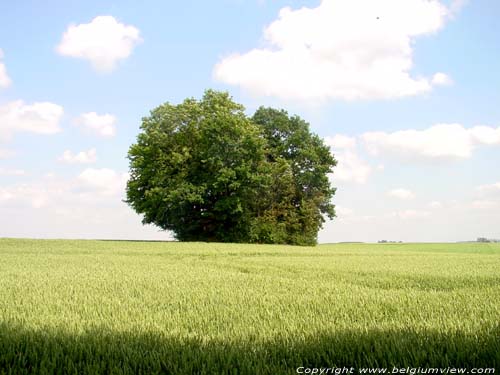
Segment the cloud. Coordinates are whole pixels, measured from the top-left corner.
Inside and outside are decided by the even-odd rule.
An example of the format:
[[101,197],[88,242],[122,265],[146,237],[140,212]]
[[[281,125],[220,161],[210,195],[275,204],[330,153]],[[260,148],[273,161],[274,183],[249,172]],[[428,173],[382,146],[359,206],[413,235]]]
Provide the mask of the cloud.
[[425,218],[431,215],[428,211],[418,210],[403,210],[405,211],[400,211],[396,213],[396,215],[403,219],[421,218]]
[[491,194],[500,193],[500,182],[497,183],[481,185],[476,188],[480,193],[485,194]]
[[13,197],[13,196],[8,190],[1,188],[0,189],[0,205],[3,201],[4,202],[11,200]]
[[496,128],[485,126],[476,126],[468,130],[473,142],[477,144],[488,145],[500,145],[500,127]]
[[99,115],[95,112],[88,112],[80,115],[76,120],[76,124],[83,127],[87,132],[95,134],[102,137],[113,137],[116,133],[116,117],[110,114]]
[[429,206],[429,208],[435,209],[439,209],[443,207],[443,204],[441,202],[437,201],[433,201],[431,202],[430,202],[428,206]]
[[439,72],[429,78],[410,75],[413,64],[413,47],[416,38],[434,33],[441,29],[459,7],[448,8],[436,0],[379,0],[375,1],[355,0],[322,0],[317,8],[304,7],[296,10],[287,7],[280,10],[279,17],[264,29],[265,46],[242,53],[234,53],[225,57],[214,67],[213,76],[217,81],[239,86],[253,94],[313,102],[335,99],[351,100],[362,99],[384,99],[411,96],[429,92],[433,86],[451,83],[451,79],[444,73]]
[[336,205],[335,207],[335,211],[337,215],[337,217],[341,218],[344,217],[349,216],[353,214],[353,210],[349,208],[342,206]]
[[407,210],[406,210],[394,212],[389,216],[396,217],[402,219],[414,219],[425,218],[430,216],[430,212],[422,210],[418,210],[411,209]]
[[[12,157],[15,153],[13,151],[6,149],[0,149],[0,160],[2,159],[6,159]],[[1,139],[1,132],[0,134],[0,141]]]
[[438,124],[424,130],[404,130],[391,133],[381,132],[372,132],[364,133],[361,137],[368,151],[374,155],[386,155],[392,157],[397,157],[407,161],[431,161],[440,160],[445,161],[466,159],[471,157],[473,151],[480,145],[500,145],[500,128],[495,128],[484,126],[478,126],[468,129],[459,124]]
[[479,210],[487,210],[500,208],[500,202],[488,200],[476,200],[471,203],[471,207],[474,209]]
[[[121,184],[120,188],[115,188],[113,194],[109,195],[109,190],[104,187],[88,186],[86,180],[78,178],[78,173],[74,176],[62,177],[52,173],[41,173],[43,177],[28,183],[5,185],[0,186],[0,227],[4,236],[12,237],[67,238],[147,239],[153,239],[172,240],[170,232],[161,231],[158,227],[141,225],[141,216],[137,214],[123,202],[124,194],[124,173],[113,171],[110,176],[114,175]],[[111,185],[116,186],[120,185],[111,181]]]
[[123,195],[126,183],[129,177],[128,173],[120,173],[108,168],[95,169],[93,168],[88,168],[78,175],[77,180],[79,190],[84,191],[92,191],[90,192],[106,195]]
[[82,151],[74,155],[70,150],[65,150],[62,155],[58,160],[64,163],[73,164],[79,163],[84,164],[95,163],[97,160],[96,151],[95,147],[86,151]]
[[381,224],[384,222],[392,222],[394,219],[401,220],[419,219],[424,218],[431,216],[431,213],[428,211],[417,209],[407,209],[409,210],[391,211],[393,212],[382,213],[375,215],[364,215],[354,216],[351,211],[348,216],[342,217],[343,221],[347,221],[355,223],[358,222],[375,222]]
[[461,11],[462,8],[467,4],[469,0],[452,0],[449,8],[450,8],[451,17],[452,16],[454,16]]
[[330,145],[333,150],[340,149],[351,149],[355,148],[357,143],[355,137],[351,137],[342,135],[336,135],[332,137],[325,137],[325,143],[329,145]]
[[350,182],[361,184],[365,184],[373,170],[373,168],[369,164],[358,156],[356,148],[356,140],[355,138],[342,135],[335,135],[334,137],[325,137],[325,143],[330,147],[332,152],[338,163],[334,170],[332,177],[333,181]]
[[128,174],[118,172],[114,170],[106,168],[98,169],[87,168],[75,177],[62,179],[52,174],[32,183],[17,184],[5,187],[0,187],[0,204],[6,204],[26,206],[34,208],[63,206],[64,207],[72,206],[73,204],[82,205],[95,204],[99,203],[105,205],[114,202],[120,204],[125,192],[126,181],[128,180]]
[[129,57],[135,46],[141,42],[140,31],[136,27],[118,22],[113,16],[97,16],[88,24],[70,25],[63,35],[60,43],[56,48],[57,52],[62,55],[88,60],[97,71],[104,72],[109,72],[113,70],[119,61]]
[[40,208],[46,206],[49,201],[49,197],[51,196],[55,197],[61,193],[63,189],[58,189],[53,187],[32,185],[28,184],[22,184],[4,188],[0,188],[0,205],[10,204],[27,205],[33,208]]
[[6,67],[5,65],[2,61],[4,55],[2,49],[0,49],[0,88],[6,88],[10,86],[12,82],[7,73]]
[[334,170],[333,177],[334,181],[351,182],[362,184],[366,183],[368,179],[372,172],[372,168],[367,162],[363,160],[355,153],[351,151],[346,151],[335,155],[338,163]]
[[446,86],[451,85],[453,82],[451,78],[447,75],[443,73],[438,73],[434,74],[431,81],[433,85],[440,86],[438,85]]
[[30,105],[25,104],[22,100],[17,100],[0,106],[0,139],[8,139],[12,137],[15,132],[29,132],[39,134],[53,134],[61,131],[59,124],[64,112],[62,106],[48,102],[37,102]]
[[26,172],[24,170],[20,169],[11,169],[0,167],[0,176],[21,176],[26,175]]
[[415,195],[411,190],[400,188],[396,189],[394,189],[389,191],[387,194],[388,196],[403,200],[410,200],[415,198]]

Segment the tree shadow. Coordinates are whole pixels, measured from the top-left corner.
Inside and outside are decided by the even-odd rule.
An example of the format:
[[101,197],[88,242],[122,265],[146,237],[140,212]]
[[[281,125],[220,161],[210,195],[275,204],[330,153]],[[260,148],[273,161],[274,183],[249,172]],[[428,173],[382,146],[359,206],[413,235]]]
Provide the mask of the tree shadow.
[[273,374],[295,374],[298,367],[387,367],[389,374],[394,367],[437,367],[498,368],[500,364],[500,331],[499,326],[480,335],[469,335],[458,332],[445,334],[430,330],[424,333],[411,330],[371,330],[363,332],[350,330],[332,333],[317,333],[307,337],[279,336],[271,341],[248,340],[243,341],[235,339],[230,341],[210,340],[202,336],[186,338],[171,337],[149,332],[112,332],[95,328],[79,334],[72,334],[59,330],[28,330],[19,325],[0,323],[0,374]]

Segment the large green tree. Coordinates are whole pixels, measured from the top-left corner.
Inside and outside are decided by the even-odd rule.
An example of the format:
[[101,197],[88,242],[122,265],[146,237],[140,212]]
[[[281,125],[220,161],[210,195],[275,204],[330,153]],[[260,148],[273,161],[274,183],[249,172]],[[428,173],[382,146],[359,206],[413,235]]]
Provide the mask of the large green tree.
[[334,217],[334,208],[330,201],[334,193],[326,177],[336,163],[320,138],[310,133],[308,124],[297,117],[289,117],[285,111],[260,108],[251,119],[245,115],[243,106],[234,102],[227,93],[208,90],[201,100],[189,99],[178,105],[164,104],[153,110],[149,116],[144,118],[137,141],[129,150],[130,178],[127,184],[127,202],[139,213],[143,215],[143,221],[173,232],[180,241],[207,241],[305,244],[315,244],[318,232],[324,220],[323,215]]
[[[280,165],[284,163],[289,167],[287,180],[288,188],[287,193],[282,199],[274,200],[274,204],[278,202],[286,218],[286,242],[297,244],[315,244],[317,240],[317,234],[324,221],[324,215],[332,219],[335,215],[334,206],[330,201],[336,190],[330,186],[328,175],[336,164],[336,161],[321,138],[310,132],[309,124],[297,116],[289,117],[286,111],[260,107],[251,119],[258,125],[267,142],[267,158],[269,162]],[[279,194],[283,193],[284,189],[278,189]],[[280,186],[279,182],[275,182],[276,186]]]

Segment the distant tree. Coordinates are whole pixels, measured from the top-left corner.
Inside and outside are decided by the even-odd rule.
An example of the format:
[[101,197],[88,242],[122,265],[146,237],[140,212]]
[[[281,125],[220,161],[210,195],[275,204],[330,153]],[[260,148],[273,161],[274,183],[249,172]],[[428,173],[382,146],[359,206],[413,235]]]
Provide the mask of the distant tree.
[[334,218],[334,207],[330,202],[335,190],[330,187],[327,174],[331,172],[336,162],[320,138],[310,133],[308,124],[297,117],[289,117],[285,111],[260,108],[251,119],[244,114],[244,107],[232,101],[229,94],[208,90],[200,101],[189,99],[178,105],[166,103],[151,111],[150,116],[143,118],[141,130],[136,143],[129,149],[130,178],[127,184],[127,202],[139,213],[143,215],[143,223],[150,223],[173,232],[176,238],[182,241],[203,241],[277,243],[308,245],[316,243],[318,231],[324,221],[323,215]]

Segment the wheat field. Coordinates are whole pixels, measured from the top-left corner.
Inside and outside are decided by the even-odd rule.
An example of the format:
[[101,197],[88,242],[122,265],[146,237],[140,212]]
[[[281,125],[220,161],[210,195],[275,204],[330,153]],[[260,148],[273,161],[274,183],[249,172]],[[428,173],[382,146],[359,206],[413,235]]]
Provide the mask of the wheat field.
[[294,374],[298,367],[429,366],[498,367],[500,363],[500,244],[337,244],[302,247],[208,243],[0,239],[0,374],[42,373],[54,374]]

